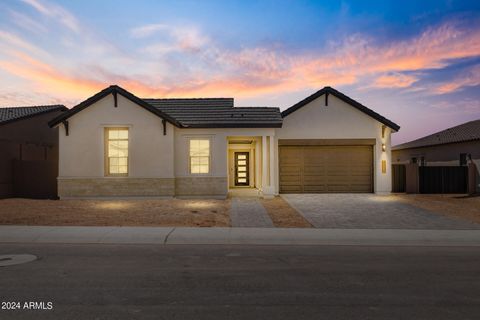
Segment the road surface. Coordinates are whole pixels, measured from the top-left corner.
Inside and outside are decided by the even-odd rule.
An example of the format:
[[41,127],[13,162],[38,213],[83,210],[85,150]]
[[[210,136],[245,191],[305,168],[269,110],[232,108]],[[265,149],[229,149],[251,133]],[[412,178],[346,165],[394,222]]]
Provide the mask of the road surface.
[[[0,268],[0,298],[2,302],[19,302],[22,307],[17,310],[0,310],[0,319],[249,319],[478,319],[480,315],[480,249],[472,247],[298,246],[198,246],[51,244],[0,244],[0,254],[33,254],[38,256],[38,260],[24,264]],[[24,308],[25,303],[34,302],[32,309]]]

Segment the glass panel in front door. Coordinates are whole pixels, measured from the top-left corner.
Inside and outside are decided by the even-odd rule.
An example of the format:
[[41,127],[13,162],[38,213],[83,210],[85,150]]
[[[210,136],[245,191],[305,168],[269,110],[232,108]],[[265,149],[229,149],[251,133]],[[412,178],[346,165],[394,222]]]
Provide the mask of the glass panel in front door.
[[249,153],[247,152],[235,152],[235,186],[248,186],[249,184]]

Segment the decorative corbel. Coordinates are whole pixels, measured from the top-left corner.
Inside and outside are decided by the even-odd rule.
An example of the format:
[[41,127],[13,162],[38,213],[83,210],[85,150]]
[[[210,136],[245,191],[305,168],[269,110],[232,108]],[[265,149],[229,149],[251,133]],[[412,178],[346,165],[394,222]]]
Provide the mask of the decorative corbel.
[[69,136],[69,122],[67,120],[63,120],[65,121],[62,121],[63,125],[64,125],[65,129],[66,136]]
[[163,129],[163,135],[166,135],[167,134],[166,129],[166,120],[164,119],[162,119]]

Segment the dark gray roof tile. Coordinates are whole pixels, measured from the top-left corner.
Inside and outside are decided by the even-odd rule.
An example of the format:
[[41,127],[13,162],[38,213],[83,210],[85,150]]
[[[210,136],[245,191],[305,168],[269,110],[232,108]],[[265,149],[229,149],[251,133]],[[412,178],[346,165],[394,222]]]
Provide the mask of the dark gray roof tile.
[[391,150],[397,150],[415,148],[431,146],[443,144],[462,142],[470,141],[475,140],[480,140],[480,119],[462,124],[415,140],[395,146]]
[[282,123],[282,117],[279,108],[261,107],[233,107],[233,98],[203,98],[199,99],[144,99],[144,101],[172,117],[176,119],[183,127],[192,128],[206,128],[217,127],[221,128],[234,127],[281,127]]
[[45,105],[43,106],[39,106],[17,107],[10,107],[0,108],[0,125],[23,119],[48,112],[64,110],[68,109],[63,105]]

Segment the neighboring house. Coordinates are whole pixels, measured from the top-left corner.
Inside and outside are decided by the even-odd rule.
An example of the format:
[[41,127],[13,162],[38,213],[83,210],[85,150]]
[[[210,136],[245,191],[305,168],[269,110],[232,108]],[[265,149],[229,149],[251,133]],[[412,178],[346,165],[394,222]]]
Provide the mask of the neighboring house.
[[[48,126],[48,122],[68,108],[62,105],[54,105],[50,106],[17,107],[7,108],[0,108],[0,198],[20,196],[25,197],[56,197],[56,188],[55,179],[57,174],[58,160],[58,132]],[[49,180],[45,175],[45,162],[52,169]]]
[[255,107],[234,107],[233,99],[226,98],[204,99],[141,99],[117,86],[110,86],[51,121],[50,126],[59,128],[60,147],[58,189],[60,198],[127,196],[226,197],[229,188],[256,188],[263,196],[270,196],[283,192],[391,192],[390,134],[399,130],[399,126],[330,87],[326,87],[281,113],[278,108]]
[[[421,138],[402,144],[398,145],[392,148],[392,160],[394,164],[401,164],[416,163],[420,166],[464,166],[471,162],[475,163],[477,168],[477,176],[476,181],[480,181],[480,176],[479,172],[480,164],[480,120],[471,121]],[[477,185],[477,191],[480,191],[480,185]]]

